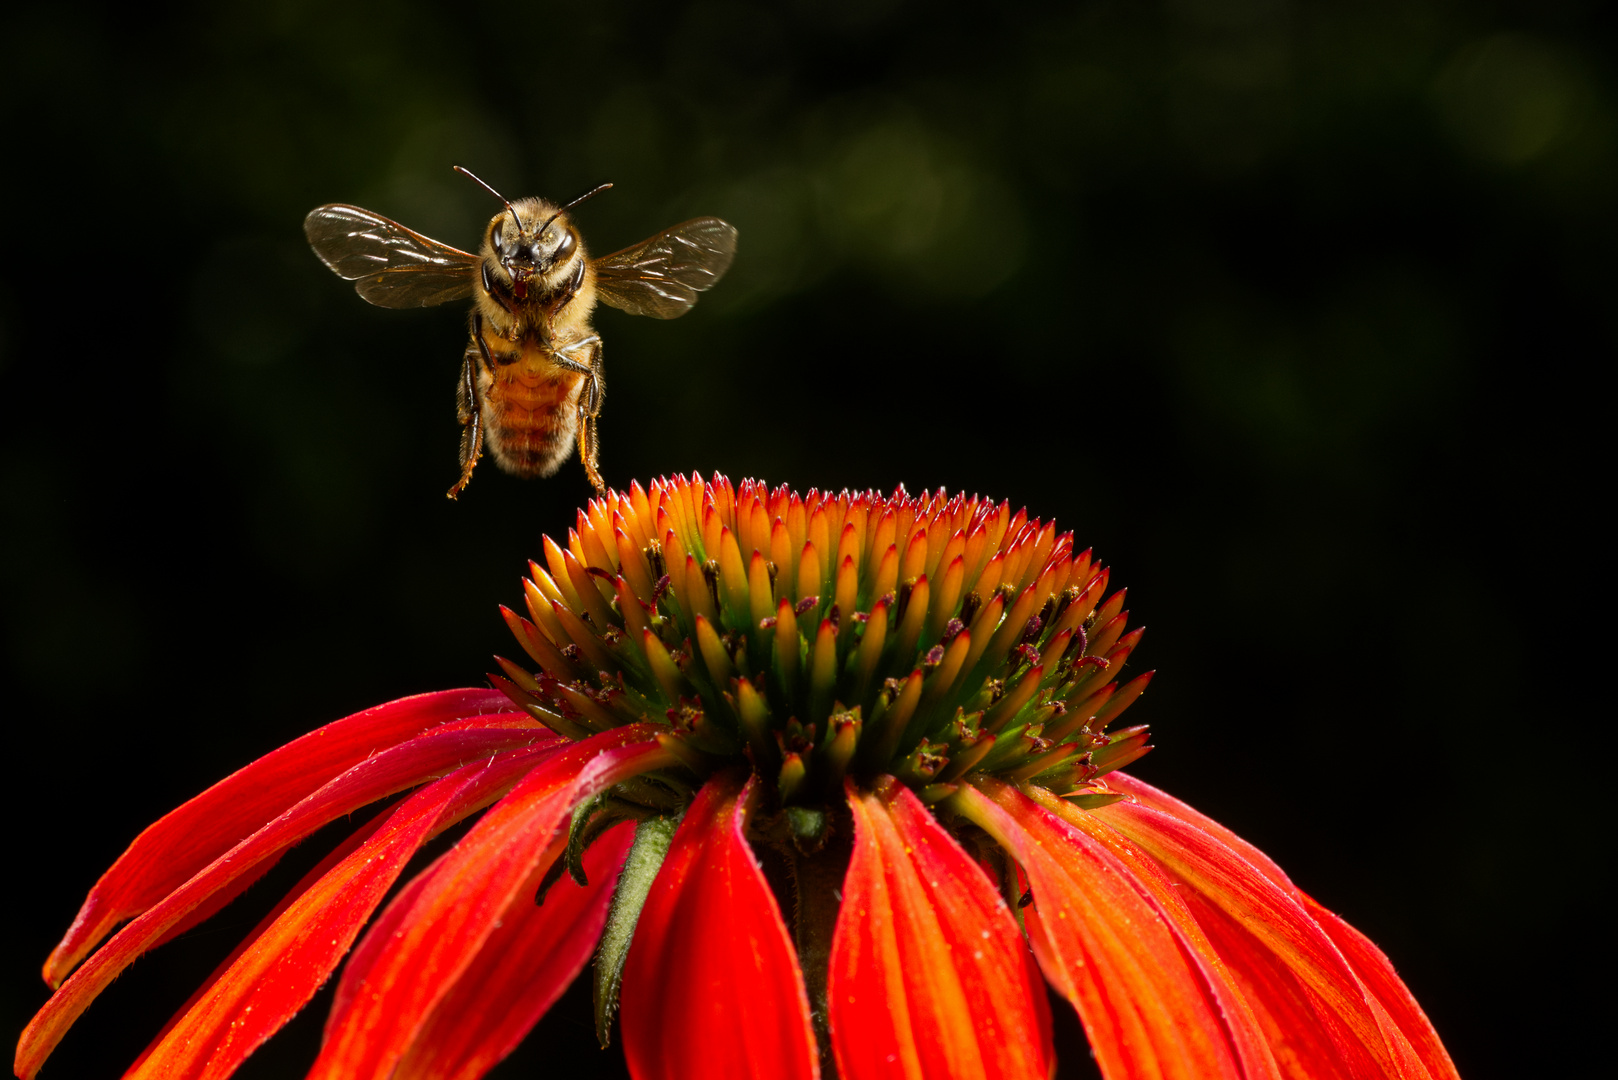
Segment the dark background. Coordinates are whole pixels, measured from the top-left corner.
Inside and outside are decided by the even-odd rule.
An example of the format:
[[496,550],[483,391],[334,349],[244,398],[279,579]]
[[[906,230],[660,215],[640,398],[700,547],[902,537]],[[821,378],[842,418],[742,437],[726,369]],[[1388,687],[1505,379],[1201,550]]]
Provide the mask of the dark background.
[[[1583,687],[1601,668],[1585,623],[1609,620],[1607,542],[1586,507],[1613,504],[1604,451],[1618,322],[1618,108],[1611,9],[1585,2],[1300,4],[1230,0],[945,9],[901,1],[517,4],[462,15],[418,3],[356,6],[292,1],[151,12],[78,6],[11,20],[0,35],[7,271],[0,293],[3,644],[11,833],[3,1012],[14,1033],[46,996],[35,972],[87,888],[142,826],[220,776],[315,725],[395,695],[478,682],[493,653],[515,651],[498,619],[543,531],[561,534],[590,490],[576,464],[546,482],[515,482],[486,462],[458,505],[442,497],[456,475],[453,393],[465,312],[370,309],[309,254],[299,223],[316,203],[354,201],[463,247],[498,206],[447,166],[463,162],[509,194],[568,197],[606,179],[618,185],[578,214],[598,254],[703,212],[740,227],[740,256],[724,284],[675,324],[600,313],[608,356],[602,468],[611,483],[692,469],[808,486],[981,490],[1055,519],[1112,564],[1148,634],[1137,662],[1161,672],[1135,717],[1153,722],[1159,750],[1135,770],[1248,836],[1389,952],[1469,1078],[1568,1074],[1612,1016],[1612,995],[1579,986],[1580,972],[1607,973],[1610,840],[1596,742],[1613,717]],[[44,1075],[105,1076],[121,1069],[275,895],[273,880],[210,926],[140,962],[79,1022]],[[546,1062],[601,1067],[575,999],[499,1075],[531,1075]],[[319,1004],[243,1073],[286,1076],[312,1057]]]

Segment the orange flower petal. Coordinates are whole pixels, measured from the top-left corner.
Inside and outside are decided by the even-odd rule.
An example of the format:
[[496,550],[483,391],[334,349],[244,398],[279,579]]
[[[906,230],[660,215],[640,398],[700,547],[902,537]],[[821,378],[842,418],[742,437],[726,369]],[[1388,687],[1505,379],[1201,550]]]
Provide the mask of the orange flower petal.
[[872,794],[861,794],[849,784],[848,801],[854,817],[854,845],[832,947],[828,991],[832,1043],[840,1075],[847,1080],[870,1078],[1047,1077],[1056,1065],[1041,981],[1031,966],[1017,924],[990,879],[910,791],[886,777]]
[[[1178,815],[1136,802],[1121,802],[1091,812],[1149,854],[1170,874],[1226,964],[1248,985],[1248,999],[1270,1033],[1276,1058],[1293,1075],[1333,1075],[1426,1078],[1430,1073],[1412,1040],[1377,995],[1370,991],[1334,941],[1305,907],[1301,892],[1285,887],[1221,838]],[[1420,1045],[1439,1045],[1420,1010],[1395,1000],[1404,1023],[1420,1021]],[[1446,1055],[1439,1075],[1454,1075]]]
[[1119,772],[1108,776],[1108,785],[1133,795],[1145,805],[1175,816],[1213,835],[1300,902],[1333,941],[1355,972],[1398,1026],[1426,1068],[1435,1077],[1458,1078],[1457,1071],[1435,1030],[1384,954],[1363,935],[1297,888],[1280,868],[1263,853],[1225,827],[1149,784]]
[[1116,790],[1130,794],[1141,804],[1182,819],[1210,834],[1239,855],[1283,890],[1296,895],[1302,895],[1285,872],[1263,852],[1220,823],[1204,815],[1167,793],[1143,781],[1122,772],[1113,772],[1106,777],[1107,785]]
[[620,870],[634,835],[633,825],[625,823],[604,834],[583,856],[588,885],[580,886],[567,874],[549,889],[541,906],[525,891],[514,898],[483,947],[417,1035],[415,1043],[395,1073],[393,1080],[475,1080],[512,1052],[583,968],[595,949]]
[[1375,1061],[1324,1008],[1316,1008],[1316,998],[1293,971],[1267,953],[1261,942],[1195,895],[1186,899],[1212,945],[1241,989],[1266,1038],[1283,1075],[1292,1080],[1336,1080],[1380,1078],[1389,1075],[1379,1071]]
[[562,847],[556,833],[577,803],[635,773],[675,763],[654,739],[650,725],[633,725],[604,732],[567,747],[537,766],[462,839],[421,888],[414,903],[351,993],[349,1009],[328,1029],[328,1039],[309,1076],[347,1080],[389,1077],[437,1006],[476,958],[517,896],[531,893]]
[[1155,1077],[1192,1079],[1243,1076],[1231,1037],[1202,971],[1189,958],[1158,904],[1124,864],[1102,844],[1058,818],[1009,785],[985,779],[982,790],[964,786],[952,799],[955,809],[986,830],[1020,862],[1035,899],[1024,915],[1031,944],[1048,981],[1076,1007],[1103,1075],[1112,1080]]
[[1271,1080],[1283,1074],[1270,1048],[1270,1039],[1247,1000],[1241,984],[1223,962],[1174,882],[1155,860],[1089,812],[1038,788],[1024,792],[1047,810],[1100,843],[1129,870],[1136,884],[1149,894],[1179,940],[1188,958],[1202,977],[1230,1037],[1242,1073],[1251,1080]]
[[330,1041],[335,1030],[342,1026],[357,997],[366,987],[369,973],[407,917],[426,886],[448,856],[447,851],[408,882],[373,920],[350,953],[339,980],[323,1029],[322,1045]]
[[71,926],[44,966],[45,981],[55,988],[114,926],[147,910],[220,855],[338,775],[375,753],[457,718],[512,711],[509,699],[492,690],[462,689],[402,698],[330,723],[262,757],[223,780],[147,827],[92,888]]
[[131,1078],[162,1077],[166,1080],[227,1075],[303,1007],[330,975],[407,862],[427,839],[495,799],[515,779],[536,765],[536,756],[556,752],[549,747],[508,752],[492,761],[467,766],[423,789],[364,829],[365,838],[289,897],[187,1006],[126,1076]]
[[626,963],[621,1000],[624,1048],[631,1073],[637,1080],[703,1078],[724,1080],[765,1075],[782,1080],[819,1078],[819,1062],[805,988],[792,942],[761,868],[746,839],[745,827],[757,781],[723,773],[702,787],[678,829],[642,911]]
[[1324,908],[1307,895],[1301,895],[1305,908],[1332,939],[1380,1006],[1388,1013],[1427,1071],[1434,1079],[1459,1080],[1459,1075],[1448,1053],[1428,1019],[1385,955],[1366,937],[1338,916]]
[[[540,739],[533,727],[470,728],[444,724],[436,730],[376,754],[343,773],[219,857],[127,925],[71,975],[31,1021],[20,1039],[14,1065],[19,1077],[31,1077],[84,1009],[131,962],[171,934],[179,926],[194,922],[199,911],[211,910],[210,900],[258,870],[263,863],[331,821],[387,795],[459,767],[462,762],[484,758]],[[543,740],[550,743],[555,738],[545,731]]]

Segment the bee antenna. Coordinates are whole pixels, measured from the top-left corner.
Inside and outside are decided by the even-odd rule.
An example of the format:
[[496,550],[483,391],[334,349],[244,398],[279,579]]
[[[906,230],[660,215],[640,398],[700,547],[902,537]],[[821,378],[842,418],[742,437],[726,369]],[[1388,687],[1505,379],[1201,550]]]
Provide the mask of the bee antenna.
[[452,169],[468,177],[502,202],[512,215],[517,224],[520,232],[523,228],[520,217],[512,203],[491,186],[469,170],[455,163]]
[[535,235],[543,234],[546,228],[558,217],[564,212],[582,203],[596,195],[614,186],[611,182],[601,184],[574,199],[560,208],[540,226]]

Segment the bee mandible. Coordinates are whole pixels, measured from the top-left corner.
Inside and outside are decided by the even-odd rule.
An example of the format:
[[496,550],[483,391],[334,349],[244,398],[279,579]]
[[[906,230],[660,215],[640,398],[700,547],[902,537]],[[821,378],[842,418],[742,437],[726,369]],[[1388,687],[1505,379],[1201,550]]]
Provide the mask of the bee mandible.
[[576,441],[588,479],[600,493],[606,489],[599,472],[598,420],[603,397],[602,344],[590,321],[597,300],[633,314],[669,319],[683,315],[727,270],[735,254],[737,230],[717,217],[701,217],[681,223],[620,251],[591,260],[567,211],[613,185],[603,184],[560,207],[538,197],[510,201],[458,164],[455,168],[500,199],[506,208],[491,219],[475,255],[425,237],[383,216],[350,204],[318,206],[305,218],[305,232],[316,255],[370,303],[387,308],[425,307],[473,297],[469,336],[457,389],[461,475],[447,495],[453,500],[465,488],[485,448],[503,470],[522,477],[550,476],[562,465]]

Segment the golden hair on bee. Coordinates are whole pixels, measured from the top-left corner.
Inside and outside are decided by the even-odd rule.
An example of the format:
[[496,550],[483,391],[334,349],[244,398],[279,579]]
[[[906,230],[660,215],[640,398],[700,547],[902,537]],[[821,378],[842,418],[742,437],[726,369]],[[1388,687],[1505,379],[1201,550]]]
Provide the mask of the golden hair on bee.
[[305,232],[317,256],[372,304],[396,308],[430,306],[472,296],[470,339],[463,353],[457,398],[461,437],[461,477],[448,493],[454,499],[464,489],[485,449],[502,469],[522,477],[547,476],[558,470],[576,444],[588,478],[598,491],[606,490],[599,471],[598,419],[604,394],[601,339],[590,322],[597,300],[630,313],[666,319],[684,314],[727,270],[735,254],[736,229],[717,217],[686,221],[620,251],[592,260],[568,211],[613,185],[603,184],[560,206],[538,197],[511,200],[458,164],[453,168],[476,182],[505,205],[483,231],[476,255],[437,242],[375,213],[343,203],[318,207],[305,218]]

